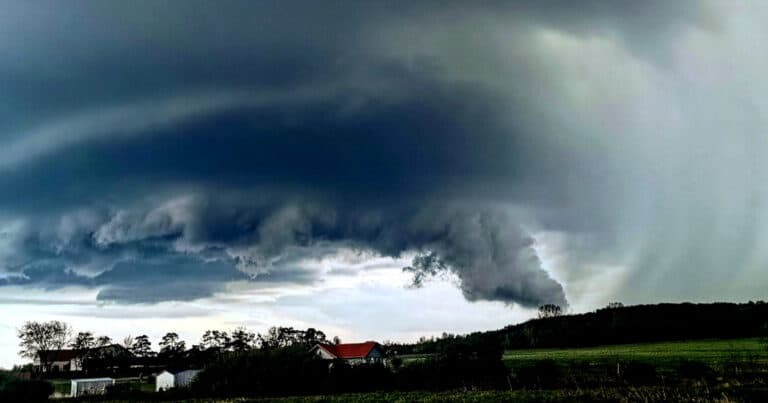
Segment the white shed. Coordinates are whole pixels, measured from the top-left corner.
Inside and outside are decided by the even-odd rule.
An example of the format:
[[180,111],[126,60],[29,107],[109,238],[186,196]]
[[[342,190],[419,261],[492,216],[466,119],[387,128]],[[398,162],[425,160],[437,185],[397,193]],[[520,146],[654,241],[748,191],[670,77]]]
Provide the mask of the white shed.
[[90,378],[86,379],[75,379],[71,380],[70,397],[77,397],[89,395],[102,395],[106,393],[107,387],[115,384],[115,380],[111,378]]
[[172,388],[189,387],[195,376],[202,370],[198,369],[189,369],[187,370],[165,370],[156,376],[156,391],[167,390]]

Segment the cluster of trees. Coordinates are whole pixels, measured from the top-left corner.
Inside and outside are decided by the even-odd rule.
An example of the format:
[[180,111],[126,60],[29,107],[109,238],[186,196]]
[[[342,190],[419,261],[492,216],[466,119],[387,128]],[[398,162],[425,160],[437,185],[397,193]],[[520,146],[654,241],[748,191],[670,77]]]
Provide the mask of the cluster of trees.
[[732,303],[719,303],[697,304],[690,303],[625,306],[620,303],[612,303],[604,308],[588,313],[563,316],[555,316],[532,320],[521,324],[510,326],[495,332],[501,337],[506,349],[561,347],[579,347],[600,345],[714,338],[728,338],[757,337],[761,335],[762,329],[768,319],[768,303],[758,301],[740,304]]
[[354,392],[385,391],[471,389],[507,388],[509,372],[502,362],[503,350],[499,339],[494,336],[486,336],[472,342],[462,341],[446,346],[433,356],[405,365],[398,358],[390,356],[386,365],[381,362],[355,365],[351,366],[341,360],[330,362],[320,359],[306,349],[306,343],[300,340],[293,344],[256,349],[241,354],[229,353],[221,355],[209,363],[193,385],[192,395],[228,397],[350,393]]
[[[128,336],[119,344],[107,336],[97,336],[89,331],[82,331],[73,336],[72,328],[62,321],[37,322],[31,321],[24,324],[18,331],[21,349],[20,355],[33,360],[40,359],[39,371],[46,372],[50,369],[55,351],[67,348],[75,350],[79,368],[88,373],[101,373],[130,368],[132,364],[175,366],[194,365],[201,366],[217,356],[228,353],[242,353],[255,349],[268,350],[296,346],[306,349],[317,343],[327,343],[328,339],[324,332],[311,328],[304,330],[287,327],[273,327],[263,334],[254,333],[241,326],[229,332],[220,330],[208,330],[203,334],[199,343],[187,348],[186,342],[175,332],[166,333],[158,343],[159,351],[153,350],[152,343],[147,335],[141,335],[136,337]],[[334,336],[334,342],[340,342],[339,338]]]

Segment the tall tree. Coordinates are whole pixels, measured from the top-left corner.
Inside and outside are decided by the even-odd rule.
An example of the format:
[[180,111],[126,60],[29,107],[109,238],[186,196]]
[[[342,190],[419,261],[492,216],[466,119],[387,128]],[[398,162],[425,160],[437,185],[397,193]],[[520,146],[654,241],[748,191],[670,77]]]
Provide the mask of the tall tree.
[[538,312],[538,318],[548,318],[557,317],[562,315],[562,309],[559,305],[551,304],[546,304],[539,307]]
[[160,348],[160,354],[166,356],[177,356],[182,353],[186,350],[186,346],[184,341],[180,339],[177,333],[173,332],[170,332],[165,335],[164,336],[159,344]]
[[70,343],[70,347],[76,351],[78,363],[78,367],[82,369],[85,368],[87,360],[91,350],[95,347],[96,343],[92,332],[87,331],[85,332],[80,332],[75,336],[74,340]]
[[46,372],[50,370],[51,350],[59,350],[66,346],[71,336],[71,329],[69,325],[60,321],[53,321],[43,322],[27,321],[17,332],[20,342],[21,349],[19,353],[22,356],[33,360],[38,357],[40,361],[40,369]]
[[134,339],[130,349],[134,356],[143,358],[152,356],[153,352],[151,349],[151,343],[147,335],[140,335]]
[[250,350],[253,346],[256,339],[256,335],[252,332],[248,332],[245,327],[239,327],[232,331],[229,347],[232,351],[241,352]]
[[212,330],[207,330],[203,335],[201,340],[200,347],[201,350],[213,352],[220,352],[225,350],[229,348],[231,343],[230,337],[226,331]]

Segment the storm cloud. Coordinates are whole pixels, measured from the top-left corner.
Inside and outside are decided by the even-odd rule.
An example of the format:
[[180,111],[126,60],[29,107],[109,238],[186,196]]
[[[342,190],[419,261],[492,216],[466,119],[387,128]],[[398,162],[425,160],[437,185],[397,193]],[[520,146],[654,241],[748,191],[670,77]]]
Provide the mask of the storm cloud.
[[[649,291],[664,299],[702,298],[735,267],[747,278],[764,267],[768,256],[755,248],[768,235],[761,207],[765,200],[766,102],[753,96],[765,88],[757,67],[768,65],[733,46],[766,34],[760,27],[735,23],[753,12],[714,2],[353,2],[222,2],[212,11],[206,2],[137,2],[26,3],[6,6],[0,20],[0,85],[3,89],[0,116],[0,283],[54,289],[73,284],[100,289],[97,299],[124,303],[191,300],[225,292],[230,282],[311,284],[323,280],[301,264],[344,248],[394,258],[416,256],[406,269],[417,285],[436,275],[451,274],[467,301],[487,300],[532,307],[547,303],[569,305],[569,288],[594,279],[594,267],[624,273],[611,287],[615,295],[640,302]],[[748,282],[734,282],[721,299],[750,294]],[[736,69],[744,81],[726,79]]]

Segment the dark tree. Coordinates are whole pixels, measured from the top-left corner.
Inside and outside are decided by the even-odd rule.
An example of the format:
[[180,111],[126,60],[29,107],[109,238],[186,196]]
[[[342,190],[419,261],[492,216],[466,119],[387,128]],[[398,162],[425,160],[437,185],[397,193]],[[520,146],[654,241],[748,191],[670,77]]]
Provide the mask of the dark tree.
[[87,332],[80,332],[75,336],[74,340],[70,343],[70,347],[77,352],[77,358],[79,362],[79,367],[83,368],[87,365],[87,361],[89,353],[96,345],[96,340],[91,332],[85,331]]
[[256,339],[256,335],[252,332],[248,332],[246,328],[242,327],[239,327],[232,331],[232,332],[228,347],[231,351],[240,352],[248,351],[253,348],[254,343]]
[[200,345],[200,350],[204,351],[208,351],[216,353],[225,351],[231,346],[231,339],[227,332],[216,330],[208,330],[203,334]]
[[130,349],[131,352],[134,356],[142,358],[150,357],[153,355],[153,351],[151,349],[151,343],[147,335],[141,335],[134,339]]
[[327,343],[328,341],[324,332],[317,330],[313,328],[309,328],[303,332],[302,339],[303,344],[307,346],[312,346],[319,343]]
[[558,317],[562,315],[562,309],[559,305],[551,304],[546,304],[539,307],[538,312],[538,318],[547,318]]
[[168,357],[176,357],[182,354],[186,350],[186,346],[184,341],[180,339],[178,335],[174,332],[169,332],[164,336],[159,344],[160,348],[160,355]]
[[325,333],[319,330],[312,328],[305,330],[300,330],[289,327],[272,327],[266,334],[257,336],[257,343],[261,349],[271,349],[295,346],[303,346],[307,348],[318,343],[328,343]]
[[96,347],[105,347],[113,344],[112,340],[110,337],[106,336],[99,336],[96,340]]
[[19,353],[22,356],[33,360],[36,358],[40,358],[40,369],[47,372],[50,368],[50,352],[53,350],[58,350],[67,345],[71,335],[71,330],[68,324],[60,321],[39,322],[27,321],[17,332],[20,342],[21,349]]

